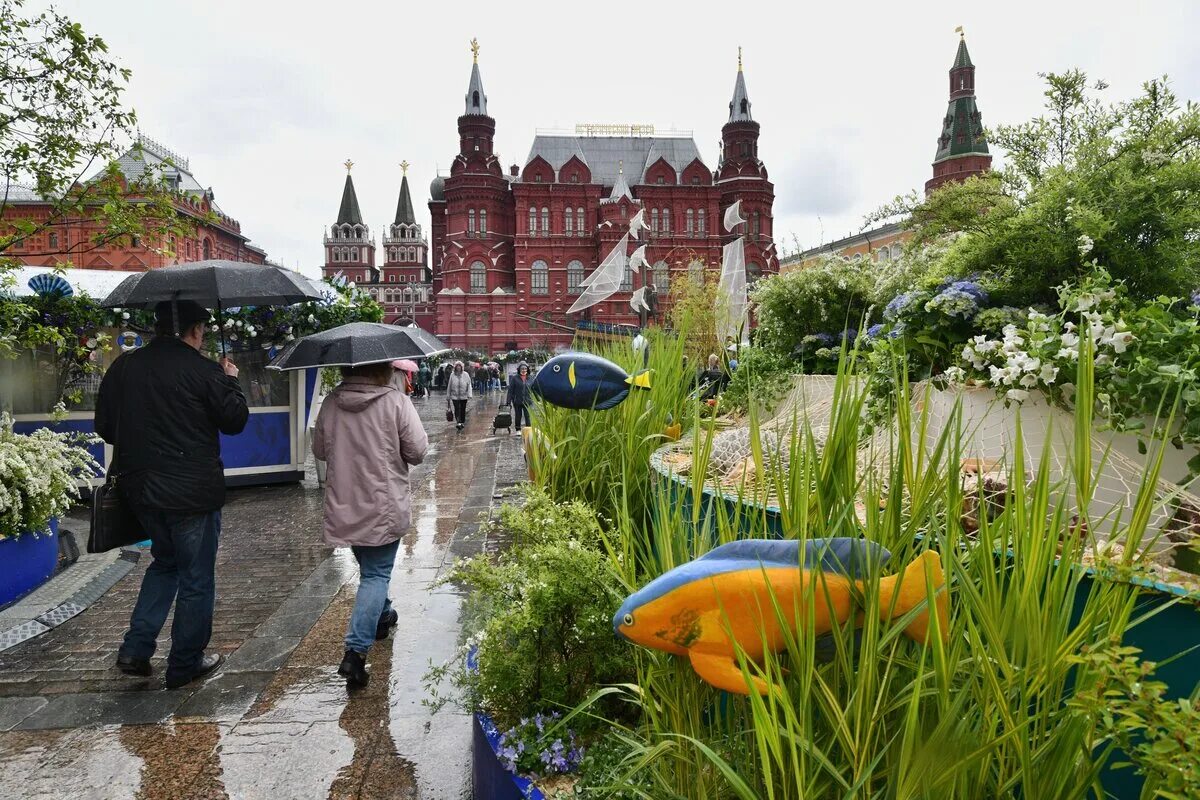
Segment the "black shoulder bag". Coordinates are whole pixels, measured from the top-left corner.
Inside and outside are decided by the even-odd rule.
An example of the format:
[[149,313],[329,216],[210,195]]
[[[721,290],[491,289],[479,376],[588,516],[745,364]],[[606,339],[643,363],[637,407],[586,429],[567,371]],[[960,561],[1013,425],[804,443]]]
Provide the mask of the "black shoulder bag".
[[[117,469],[117,447],[114,445],[114,459],[107,472],[105,482],[93,490],[90,531],[87,546],[87,553],[98,553],[144,541],[146,537],[139,521],[118,487],[119,473]],[[117,435],[118,445],[120,441],[118,420]]]

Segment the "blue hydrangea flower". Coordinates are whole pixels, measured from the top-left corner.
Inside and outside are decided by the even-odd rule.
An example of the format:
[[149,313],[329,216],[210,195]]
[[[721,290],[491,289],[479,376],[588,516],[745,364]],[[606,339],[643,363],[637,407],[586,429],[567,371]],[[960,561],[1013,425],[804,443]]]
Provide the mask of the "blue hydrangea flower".
[[1200,307],[1200,290],[1198,290],[1191,296],[1191,302],[1193,306]]
[[881,323],[877,323],[870,326],[865,332],[865,337],[869,339],[877,338],[882,332],[885,326]]
[[987,291],[976,282],[969,280],[953,281],[946,289],[954,289],[963,292],[972,296],[978,305],[982,306],[987,304],[989,297]]
[[974,295],[961,289],[951,286],[941,291],[925,304],[925,310],[931,312],[938,312],[953,317],[968,319],[976,314],[979,309],[979,303]]
[[817,343],[822,347],[831,347],[837,345],[840,341],[840,336],[832,333],[819,333],[814,336]]
[[913,299],[913,293],[902,293],[891,300],[885,308],[884,313],[885,320],[894,321],[898,319],[905,309]]

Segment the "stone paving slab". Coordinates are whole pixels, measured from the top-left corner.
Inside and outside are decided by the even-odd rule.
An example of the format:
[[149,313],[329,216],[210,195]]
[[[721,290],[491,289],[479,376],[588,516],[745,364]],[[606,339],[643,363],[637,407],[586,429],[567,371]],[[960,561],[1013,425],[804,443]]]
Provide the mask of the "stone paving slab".
[[146,724],[165,721],[188,698],[184,691],[161,691],[157,692],[135,691],[118,692],[114,691],[60,695],[52,699],[43,707],[20,722],[14,729],[31,730],[55,728],[78,728],[102,725]]
[[49,701],[43,697],[9,697],[0,699],[0,731],[11,730],[27,718],[47,705]]

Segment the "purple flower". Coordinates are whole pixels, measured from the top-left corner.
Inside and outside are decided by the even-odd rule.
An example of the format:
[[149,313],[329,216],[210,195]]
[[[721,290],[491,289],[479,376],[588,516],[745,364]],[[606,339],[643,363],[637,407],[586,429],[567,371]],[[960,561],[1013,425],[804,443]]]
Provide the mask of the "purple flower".
[[987,291],[980,286],[977,282],[968,280],[954,281],[944,288],[957,290],[973,297],[978,305],[985,305],[988,301],[989,297]]
[[540,752],[540,759],[544,764],[549,765],[553,757],[550,751],[547,749]]
[[858,335],[858,329],[846,329],[841,334],[841,339],[851,343],[855,341]]
[[815,334],[814,338],[821,347],[832,347],[838,344],[841,338],[835,333],[821,333]]
[[1200,307],[1200,290],[1196,290],[1191,297],[1191,302],[1193,306]]
[[865,337],[869,339],[877,338],[882,332],[884,328],[884,324],[880,323],[877,323],[870,326],[865,332]]

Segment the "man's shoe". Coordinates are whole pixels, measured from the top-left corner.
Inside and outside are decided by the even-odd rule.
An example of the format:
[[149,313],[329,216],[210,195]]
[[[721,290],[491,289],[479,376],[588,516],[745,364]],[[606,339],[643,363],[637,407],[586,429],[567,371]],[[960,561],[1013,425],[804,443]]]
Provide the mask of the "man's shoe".
[[338,674],[346,678],[349,688],[362,688],[367,686],[370,677],[365,664],[365,655],[355,652],[357,651],[347,649],[338,670]]
[[180,675],[168,674],[165,678],[164,682],[167,689],[175,689],[183,686],[218,669],[225,662],[225,656],[220,654],[205,654],[196,668],[190,673]]
[[125,674],[145,677],[151,675],[153,670],[149,659],[137,658],[118,654],[116,662],[116,667]]
[[390,609],[382,615],[378,623],[375,638],[376,642],[388,638],[392,629],[398,625],[398,614],[394,609]]

